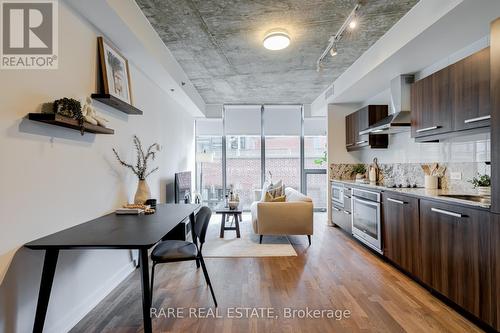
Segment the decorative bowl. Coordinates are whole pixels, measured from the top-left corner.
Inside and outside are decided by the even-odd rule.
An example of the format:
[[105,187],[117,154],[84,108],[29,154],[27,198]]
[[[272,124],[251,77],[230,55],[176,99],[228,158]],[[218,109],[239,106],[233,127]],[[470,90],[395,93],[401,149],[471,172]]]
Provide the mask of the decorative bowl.
[[231,210],[235,210],[238,206],[239,205],[239,201],[229,201],[229,207]]

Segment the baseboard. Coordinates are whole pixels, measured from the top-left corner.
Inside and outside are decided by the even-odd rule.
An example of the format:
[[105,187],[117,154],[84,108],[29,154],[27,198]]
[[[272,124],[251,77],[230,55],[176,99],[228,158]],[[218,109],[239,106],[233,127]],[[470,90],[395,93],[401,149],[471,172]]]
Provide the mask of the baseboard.
[[81,320],[100,302],[130,274],[136,269],[132,262],[128,262],[124,267],[117,272],[110,278],[102,283],[100,287],[83,300],[75,308],[65,315],[60,318],[57,322],[52,325],[45,327],[44,331],[49,332],[63,333],[68,332]]

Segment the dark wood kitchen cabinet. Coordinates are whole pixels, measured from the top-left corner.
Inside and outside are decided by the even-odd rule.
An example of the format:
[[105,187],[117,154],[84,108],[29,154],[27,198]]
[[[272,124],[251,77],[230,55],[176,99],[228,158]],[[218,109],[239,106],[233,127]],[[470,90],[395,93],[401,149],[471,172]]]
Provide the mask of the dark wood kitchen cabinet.
[[415,82],[412,86],[411,92],[412,136],[421,142],[438,140],[463,134],[462,130],[477,130],[481,128],[489,129],[492,107],[490,97],[490,48],[486,48],[429,76]]
[[454,124],[453,130],[456,131],[490,126],[491,107],[490,106],[490,48],[486,48],[450,66],[450,92],[451,110],[453,114]]
[[500,214],[500,18],[494,21],[491,25],[490,48],[491,53],[490,58],[491,94],[490,92],[491,102],[491,167],[492,203],[491,211]]
[[461,205],[447,204],[420,199],[420,225],[422,257],[422,281],[429,286],[472,314],[487,323],[492,323],[492,297],[490,231],[490,212],[485,210],[466,208]]
[[383,237],[384,255],[401,268],[411,274],[416,278],[421,279],[421,256],[420,251],[419,200],[415,198],[388,192],[383,193]]
[[412,136],[417,138],[445,133],[452,131],[453,123],[450,101],[449,85],[450,81],[450,73],[449,66],[425,78],[413,83],[411,90],[411,108]]
[[345,118],[345,127],[346,141],[345,145],[347,149],[355,145],[356,140],[356,136],[354,134],[354,125],[357,121],[353,119],[356,115],[356,113],[348,114]]
[[490,231],[491,238],[490,242],[491,246],[491,269],[492,279],[491,277],[492,285],[492,305],[493,311],[491,321],[491,325],[498,331],[500,331],[500,214],[491,214],[490,227],[491,225],[491,233]]
[[346,133],[346,148],[348,151],[357,150],[364,147],[377,148],[387,148],[388,144],[388,134],[368,134],[360,135],[359,132],[365,129],[388,116],[388,105],[369,105],[351,114],[347,115],[345,119],[346,123],[345,125]]

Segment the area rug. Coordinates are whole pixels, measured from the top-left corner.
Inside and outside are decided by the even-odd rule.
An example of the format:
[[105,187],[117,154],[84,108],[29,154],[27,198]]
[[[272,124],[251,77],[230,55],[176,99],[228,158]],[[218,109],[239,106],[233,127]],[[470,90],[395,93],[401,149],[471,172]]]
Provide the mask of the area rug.
[[[286,236],[264,236],[262,244],[259,244],[259,236],[254,234],[251,224],[251,219],[250,214],[243,214],[243,220],[240,224],[240,234],[241,238],[236,238],[236,233],[233,229],[225,231],[224,239],[219,237],[220,231],[221,215],[213,215],[207,231],[206,241],[203,247],[203,256],[207,258],[217,258],[240,257],[244,258],[263,257],[297,256],[297,253]],[[226,222],[227,227],[230,222]]]

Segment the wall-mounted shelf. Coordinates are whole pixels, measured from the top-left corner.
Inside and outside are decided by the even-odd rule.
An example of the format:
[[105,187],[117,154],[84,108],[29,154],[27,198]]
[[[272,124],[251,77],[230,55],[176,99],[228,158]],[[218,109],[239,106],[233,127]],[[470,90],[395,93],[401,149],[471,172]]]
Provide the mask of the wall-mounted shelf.
[[[80,126],[77,120],[59,115],[51,113],[29,113],[28,118],[29,120],[41,122],[54,125],[68,128],[80,131]],[[87,132],[97,134],[114,134],[114,130],[100,126],[84,122],[83,126],[84,132]]]
[[91,98],[96,100],[102,103],[110,106],[122,112],[133,115],[141,115],[144,113],[143,112],[130,104],[127,103],[112,95],[108,94],[93,94],[92,93]]

